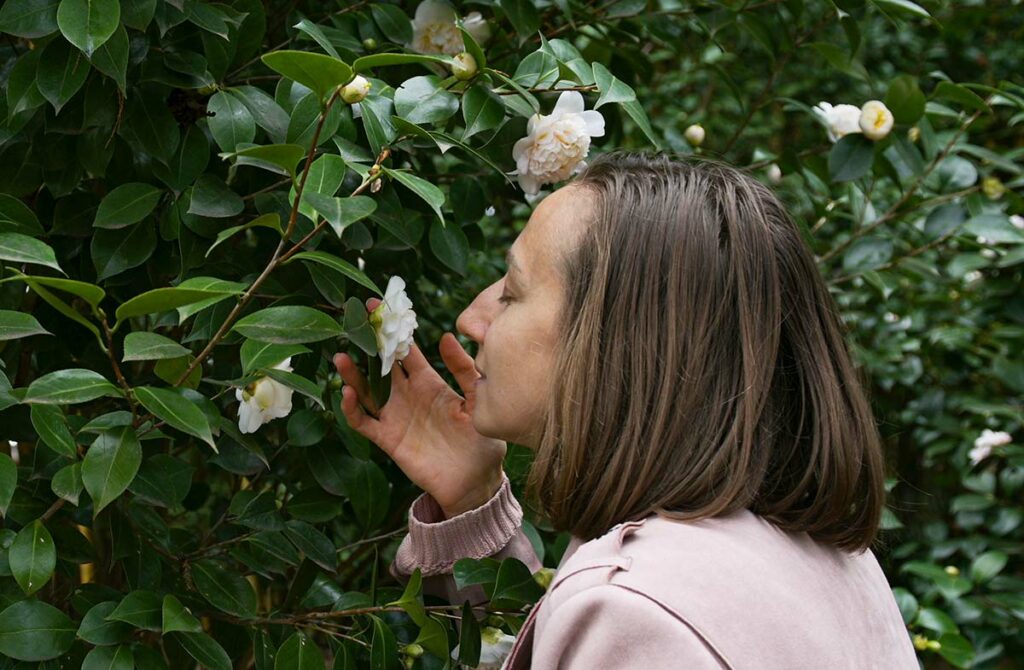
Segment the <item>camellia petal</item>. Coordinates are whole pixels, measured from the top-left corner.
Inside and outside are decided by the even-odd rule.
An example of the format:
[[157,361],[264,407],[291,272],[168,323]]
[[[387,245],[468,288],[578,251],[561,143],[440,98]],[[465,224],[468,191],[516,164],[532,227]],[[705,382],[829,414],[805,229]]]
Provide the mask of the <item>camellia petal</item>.
[[370,322],[374,326],[382,367],[381,376],[389,374],[395,361],[404,359],[410,351],[413,340],[413,333],[418,325],[412,303],[405,291],[406,284],[401,277],[391,276],[383,300],[370,316]]

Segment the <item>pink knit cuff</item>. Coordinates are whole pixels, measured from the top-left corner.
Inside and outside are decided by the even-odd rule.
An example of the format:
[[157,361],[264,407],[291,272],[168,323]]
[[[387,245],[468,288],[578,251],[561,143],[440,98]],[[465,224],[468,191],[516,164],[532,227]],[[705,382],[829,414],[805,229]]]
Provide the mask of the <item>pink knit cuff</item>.
[[410,576],[418,566],[424,576],[451,572],[455,562],[462,558],[482,558],[494,555],[506,546],[522,525],[522,508],[512,493],[507,475],[503,472],[502,483],[495,495],[482,505],[446,520],[436,501],[427,492],[420,495],[411,506],[409,514],[409,532],[400,545],[393,563],[393,572]]

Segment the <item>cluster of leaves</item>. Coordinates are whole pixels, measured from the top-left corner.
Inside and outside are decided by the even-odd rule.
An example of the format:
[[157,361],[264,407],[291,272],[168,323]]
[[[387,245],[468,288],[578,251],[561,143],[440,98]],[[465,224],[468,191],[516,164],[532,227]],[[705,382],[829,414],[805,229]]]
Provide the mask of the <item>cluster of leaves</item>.
[[[803,227],[847,318],[858,358],[868,371],[894,474],[882,559],[911,633],[933,643],[920,649],[923,662],[985,668],[1021,655],[1024,453],[1010,445],[975,467],[966,454],[983,426],[1021,436],[1024,322],[1020,293],[1024,235],[1007,217],[1024,213],[1019,123],[1024,117],[1024,90],[1006,81],[1020,57],[1004,34],[1020,28],[1014,13],[942,1],[620,1],[600,4],[511,0],[475,5],[492,24],[493,40],[482,46],[462,31],[480,72],[466,81],[450,76],[450,56],[409,53],[415,3],[356,2],[334,11],[308,1],[277,7],[254,0],[8,0],[1,8],[0,158],[0,434],[12,456],[0,455],[0,655],[25,662],[113,667],[324,667],[446,667],[458,641],[461,661],[472,666],[479,652],[479,612],[424,599],[418,573],[404,587],[377,577],[394,554],[415,489],[396,467],[345,425],[330,357],[337,349],[372,356],[377,352],[363,304],[391,274],[406,278],[419,320],[418,342],[427,353],[477,291],[501,273],[501,255],[530,212],[509,178],[511,150],[533,112],[549,110],[558,90],[580,90],[606,116],[605,148],[659,146],[689,154],[682,129],[698,121],[708,130],[703,150],[768,178],[773,164],[782,170],[778,189]],[[493,621],[514,634],[538,593],[522,564],[484,560],[456,565],[456,583],[483,585]],[[879,143],[851,135],[832,146],[809,108],[820,100],[859,103],[884,99],[898,125]],[[296,410],[251,435],[238,432],[235,390],[267,375],[296,392]],[[555,566],[568,540],[531,515],[524,527],[545,565]],[[373,84],[357,112],[335,93],[358,72]],[[511,444],[506,468],[517,492],[530,452]],[[294,373],[271,369],[291,356]],[[981,69],[976,45],[989,42]]]

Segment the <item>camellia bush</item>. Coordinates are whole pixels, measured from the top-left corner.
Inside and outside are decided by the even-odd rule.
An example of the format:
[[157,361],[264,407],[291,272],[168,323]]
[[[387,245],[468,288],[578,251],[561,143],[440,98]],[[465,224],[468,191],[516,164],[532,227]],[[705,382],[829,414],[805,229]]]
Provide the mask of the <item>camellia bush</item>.
[[773,185],[790,207],[844,311],[855,356],[864,368],[888,451],[891,498],[878,553],[924,667],[1007,668],[1024,655],[1024,457],[1021,404],[1024,387],[1023,201],[1024,88],[1013,81],[1020,61],[1020,17],[1011,10],[934,0],[699,2],[645,1],[353,2],[345,3],[171,0],[6,0],[0,17],[0,461],[0,667],[209,668],[497,668],[500,650],[542,593],[569,539],[534,514],[520,487],[532,454],[511,444],[505,467],[527,510],[524,528],[548,570],[533,575],[518,560],[460,560],[455,581],[484,586],[486,603],[446,603],[423,593],[420,574],[400,584],[387,572],[418,490],[386,456],[345,424],[333,354],[352,353],[382,401],[389,393],[389,370],[414,341],[434,360],[438,340],[476,293],[501,275],[504,253],[537,202],[601,150],[654,148],[725,159]]

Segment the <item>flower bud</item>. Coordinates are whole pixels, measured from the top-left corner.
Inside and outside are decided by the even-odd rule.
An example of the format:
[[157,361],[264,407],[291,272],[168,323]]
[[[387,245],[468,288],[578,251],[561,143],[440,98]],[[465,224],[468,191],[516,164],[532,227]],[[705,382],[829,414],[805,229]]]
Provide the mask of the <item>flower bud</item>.
[[693,124],[686,128],[684,132],[684,136],[691,145],[698,148],[703,142],[706,136],[705,129],[699,124]]
[[982,184],[982,190],[988,198],[995,200],[1001,198],[1005,193],[1006,189],[1000,179],[994,176],[984,177]]
[[771,183],[776,184],[780,183],[782,179],[782,173],[781,168],[776,164],[774,163],[768,166],[767,175],[768,179]]
[[478,65],[476,60],[472,55],[467,52],[462,52],[453,57],[453,61],[451,65],[452,71],[457,80],[464,81],[469,80],[477,74],[478,70]]
[[487,617],[485,621],[487,625],[492,627],[499,628],[505,623],[504,619],[501,616],[492,614]]
[[915,143],[919,140],[921,132],[919,126],[912,126],[907,132],[907,137],[910,142]]
[[894,118],[890,110],[879,100],[870,100],[861,107],[861,114],[859,120],[859,126],[863,134],[870,139],[876,141],[883,139],[888,135],[894,124]]
[[409,657],[416,658],[423,656],[424,650],[420,644],[412,643],[407,645],[403,648],[402,653]]
[[403,660],[403,668],[406,670],[413,670],[415,664],[416,658],[409,656],[405,656]]
[[375,39],[371,38],[365,38],[362,42],[362,47],[368,51],[371,51],[377,48],[377,43]]
[[955,566],[949,565],[944,568],[944,571],[949,575],[954,577],[959,576],[960,570]]
[[343,87],[341,91],[341,97],[344,102],[348,104],[352,104],[357,103],[365,99],[372,85],[368,80],[360,75],[356,75],[354,79]]
[[927,644],[927,648],[933,651],[937,651],[941,649],[941,643],[936,640],[929,640]]
[[546,590],[549,588],[555,574],[555,570],[551,568],[542,568],[533,574],[533,578],[536,583]]
[[913,640],[913,644],[916,649],[920,651],[923,651],[927,649],[929,641],[928,638],[920,634],[915,634]]

